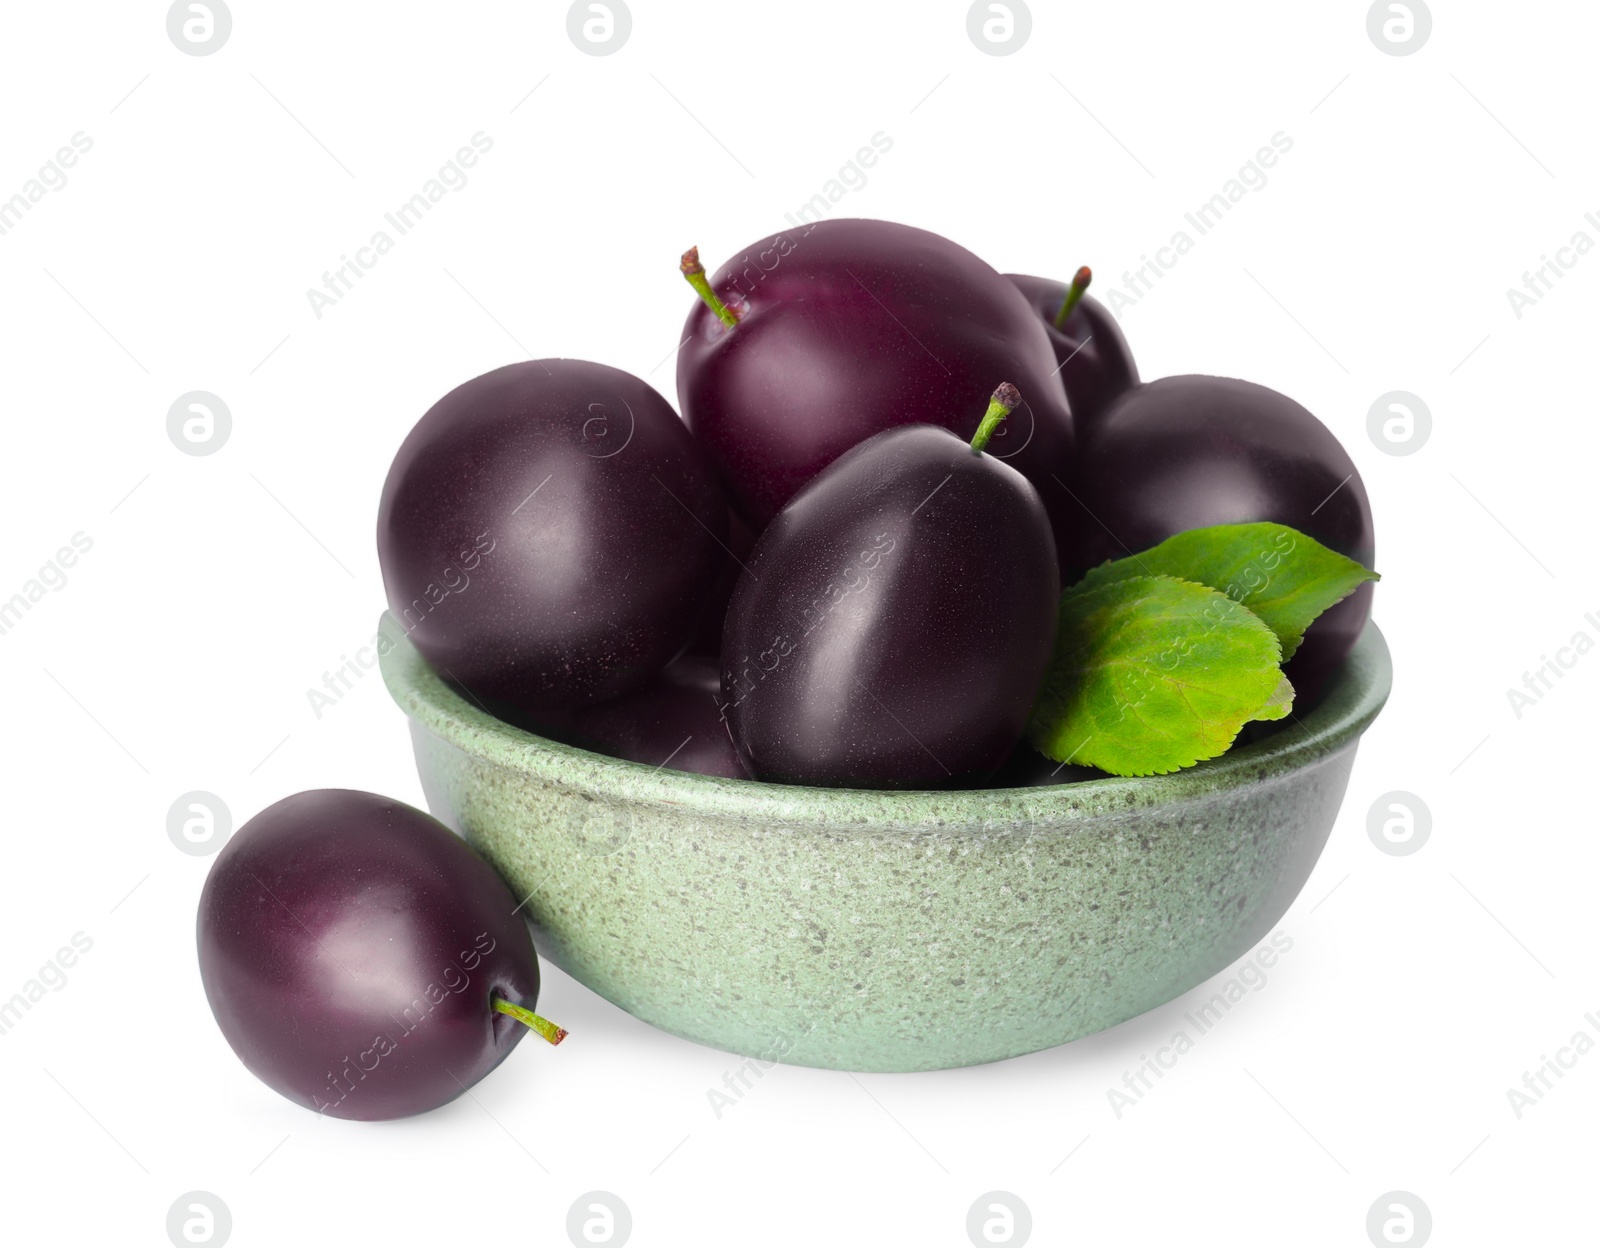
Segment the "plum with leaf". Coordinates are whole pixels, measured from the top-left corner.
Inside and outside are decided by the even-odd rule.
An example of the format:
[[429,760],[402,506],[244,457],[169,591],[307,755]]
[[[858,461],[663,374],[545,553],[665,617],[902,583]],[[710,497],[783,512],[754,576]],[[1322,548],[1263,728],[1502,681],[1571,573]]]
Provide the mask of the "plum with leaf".
[[[1272,522],[1290,527],[1369,568],[1374,565],[1375,541],[1371,509],[1357,468],[1331,431],[1299,403],[1269,388],[1240,380],[1206,376],[1176,376],[1142,384],[1123,395],[1085,435],[1080,448],[1076,492],[1084,510],[1076,566],[1087,567],[1136,554],[1188,529],[1253,522]],[[1353,646],[1370,612],[1372,585],[1364,584],[1317,620],[1294,656],[1289,675],[1305,699],[1314,696]]]
[[1284,668],[1327,612],[1376,579],[1376,573],[1283,524],[1257,523],[1206,527],[1178,534],[1153,548],[1099,565],[1062,595],[1053,658],[1030,720],[1029,742],[1048,759],[1131,777],[1164,774],[1216,757],[1230,749],[1249,724],[1285,719],[1296,700],[1296,688]]

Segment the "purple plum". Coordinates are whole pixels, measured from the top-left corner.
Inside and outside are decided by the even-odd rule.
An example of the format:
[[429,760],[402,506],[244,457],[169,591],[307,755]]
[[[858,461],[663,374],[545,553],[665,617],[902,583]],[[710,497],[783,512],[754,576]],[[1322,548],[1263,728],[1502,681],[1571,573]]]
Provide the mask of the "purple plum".
[[419,810],[380,796],[351,790],[320,790],[291,795],[259,813],[236,832],[216,858],[202,892],[196,931],[203,988],[223,1035],[252,1074],[292,1101],[329,1116],[361,1120],[391,1119],[422,1113],[451,1101],[496,1068],[530,1026],[555,1043],[566,1033],[533,1014],[540,985],[537,957],[516,900],[496,873],[444,825]]

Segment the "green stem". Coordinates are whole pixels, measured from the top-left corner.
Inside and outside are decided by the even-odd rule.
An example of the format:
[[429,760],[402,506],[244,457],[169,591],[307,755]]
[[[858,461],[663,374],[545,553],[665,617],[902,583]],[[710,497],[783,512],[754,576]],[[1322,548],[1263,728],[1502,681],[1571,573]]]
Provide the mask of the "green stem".
[[1092,272],[1088,266],[1083,266],[1077,271],[1071,284],[1068,289],[1062,305],[1054,319],[1054,326],[1063,331],[1071,314],[1092,280]]
[[993,392],[987,411],[970,443],[975,453],[983,453],[996,429],[1022,401],[1020,393],[1014,385],[1007,382],[1002,384]]
[[511,1003],[497,996],[491,996],[491,1002],[494,1010],[507,1015],[523,1023],[553,1045],[558,1045],[569,1034],[566,1030],[537,1014],[520,1006]]
[[680,262],[680,268],[686,279],[701,299],[720,320],[730,329],[738,326],[738,318],[716,294],[711,287],[699,258],[697,245],[684,253]]

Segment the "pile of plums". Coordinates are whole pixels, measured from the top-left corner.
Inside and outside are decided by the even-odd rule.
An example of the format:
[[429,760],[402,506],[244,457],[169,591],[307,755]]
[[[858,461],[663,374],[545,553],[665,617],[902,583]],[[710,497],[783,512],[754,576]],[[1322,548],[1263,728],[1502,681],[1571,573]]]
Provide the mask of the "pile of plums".
[[[1080,270],[1070,284],[1000,274],[965,249],[928,232],[886,222],[834,220],[762,241],[709,277],[691,250],[682,269],[698,295],[677,361],[681,418],[646,382],[605,365],[553,358],[509,365],[459,386],[428,411],[400,447],[382,494],[377,540],[390,610],[434,669],[491,713],[552,738],[653,766],[776,783],[889,788],[1055,785],[1097,774],[1047,761],[1020,740],[1053,647],[1059,592],[1090,568],[1200,525],[1282,522],[1369,566],[1374,558],[1371,514],[1356,469],[1330,433],[1293,400],[1245,381],[1181,376],[1141,385],[1127,342]],[[323,790],[287,798],[249,820],[218,855],[201,897],[197,933],[203,986],[223,1034],[247,1067],[284,1096],[330,1117],[382,1120],[430,1110],[457,1097],[502,1061],[527,1028],[557,1043],[566,1033],[535,1013],[540,971],[520,908],[493,869],[431,816],[375,794]],[[1368,615],[1369,585],[1317,619],[1288,668],[1303,701],[1347,654]]]
[[[917,789],[1066,780],[1019,743],[1052,648],[1058,593],[1090,567],[1198,526],[1255,521],[1282,522],[1371,567],[1375,553],[1371,513],[1356,468],[1330,432],[1291,398],[1243,381],[1189,375],[1142,384],[1126,340],[1080,270],[1070,283],[1001,274],[958,244],[914,227],[870,220],[829,220],[760,241],[708,276],[691,249],[681,267],[698,295],[677,354],[680,415],[644,381],[605,365],[556,358],[509,365],[459,386],[430,409],[402,444],[383,490],[377,540],[390,609],[433,669],[493,713],[554,739],[654,766],[786,784]],[[1317,620],[1287,671],[1305,703],[1343,659],[1367,619],[1368,585]]]

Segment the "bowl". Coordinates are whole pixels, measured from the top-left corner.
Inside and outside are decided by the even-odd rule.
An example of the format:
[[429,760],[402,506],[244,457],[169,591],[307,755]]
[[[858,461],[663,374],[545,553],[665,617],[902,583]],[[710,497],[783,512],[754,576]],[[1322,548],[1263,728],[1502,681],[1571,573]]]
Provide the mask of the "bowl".
[[978,1064],[1041,1050],[1110,1027],[1179,996],[1229,965],[1268,933],[1303,887],[1334,824],[1361,734],[1381,709],[1392,683],[1388,647],[1371,623],[1318,704],[1266,739],[1173,775],[1028,788],[938,792],[831,790],[707,777],[630,763],[549,741],[497,720],[437,677],[387,616],[383,679],[410,720],[417,764],[430,809],[500,870],[524,905],[540,954],[625,1011],[680,1037],[764,1060],[856,1071],[916,1071]]

